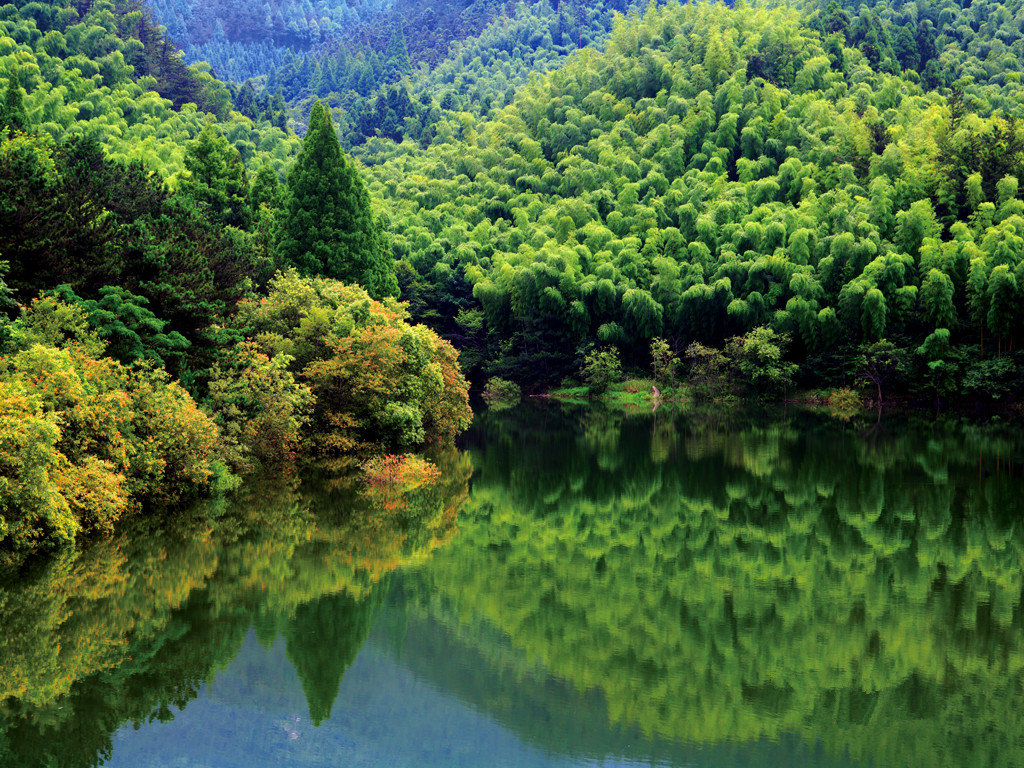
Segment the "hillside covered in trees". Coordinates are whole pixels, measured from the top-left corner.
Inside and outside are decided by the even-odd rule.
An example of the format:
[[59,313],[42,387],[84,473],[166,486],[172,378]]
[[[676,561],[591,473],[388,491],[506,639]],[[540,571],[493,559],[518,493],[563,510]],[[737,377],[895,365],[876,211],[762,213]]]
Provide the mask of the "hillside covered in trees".
[[[385,232],[355,167],[344,157],[326,112],[301,140],[267,114],[254,121],[234,111],[228,89],[201,66],[186,67],[177,51],[161,64],[162,39],[138,6],[100,2],[35,4],[0,8],[0,303],[0,562],[112,529],[119,520],[153,508],[182,506],[203,494],[231,491],[243,474],[274,467],[296,456],[403,452],[452,439],[469,421],[466,386],[452,346],[425,327],[411,325],[401,304]],[[334,240],[289,240],[315,199],[318,224],[329,220],[322,208],[336,200]]]
[[[442,3],[429,0],[319,0],[313,3],[293,0],[274,0],[261,4],[246,3],[241,0],[147,0],[158,22],[184,51],[189,61],[208,61],[222,78],[238,81],[264,75],[298,57],[327,54],[331,58],[353,54],[363,55],[365,63],[382,65],[397,52],[391,45],[397,33],[413,65],[422,63],[432,67],[448,57],[451,43],[477,37],[491,22],[516,12],[517,3],[506,0],[456,0]],[[611,0],[588,4],[577,0],[565,0],[552,4],[562,19],[561,25],[578,47],[588,44],[588,22],[597,11],[625,11],[634,0]]]
[[[1021,35],[1009,4],[791,7],[667,3],[615,16],[615,4],[517,6],[436,64],[416,67],[400,28],[390,30],[391,61],[408,62],[355,88],[326,76],[339,74],[328,48],[278,71],[275,91],[217,81],[206,64],[187,64],[137,2],[55,0],[0,7],[0,254],[6,317],[0,338],[8,413],[4,460],[18,487],[51,489],[7,503],[2,534],[68,539],[147,502],[170,472],[190,492],[220,484],[302,444],[333,450],[405,450],[454,436],[470,418],[462,369],[476,382],[500,376],[533,391],[585,376],[584,366],[602,359],[636,372],[650,369],[657,348],[659,379],[688,374],[692,394],[713,397],[740,383],[757,395],[786,393],[790,385],[861,388],[879,402],[896,391],[924,400],[1011,400],[1020,395],[1024,234]],[[174,418],[199,435],[213,419],[218,438],[175,446]],[[302,110],[301,138],[292,129],[288,109]],[[75,495],[84,477],[103,492]],[[139,448],[155,427],[156,455]],[[100,428],[88,413],[111,418]]]
[[859,23],[873,23],[887,41],[897,28],[866,11],[843,30],[824,32],[821,11],[670,4],[618,22],[603,52],[583,50],[560,69],[519,89],[512,105],[478,122],[466,117],[457,135],[424,149],[408,141],[372,158],[372,189],[388,206],[403,292],[416,317],[433,318],[485,370],[536,387],[572,374],[593,345],[615,345],[628,363],[646,368],[651,339],[664,336],[679,354],[693,341],[720,348],[730,338],[767,326],[791,346],[781,352],[800,364],[807,380],[838,384],[865,372],[914,382],[922,392],[1000,394],[1019,386],[1015,343],[1019,333],[1022,203],[1018,190],[1022,162],[1017,71],[982,67],[978,55],[1020,68],[1001,31],[988,26],[988,48],[976,45],[986,20],[972,40],[954,38],[952,22],[925,47],[951,63],[941,71],[956,78],[947,89],[890,58],[873,65],[870,42],[858,43]]

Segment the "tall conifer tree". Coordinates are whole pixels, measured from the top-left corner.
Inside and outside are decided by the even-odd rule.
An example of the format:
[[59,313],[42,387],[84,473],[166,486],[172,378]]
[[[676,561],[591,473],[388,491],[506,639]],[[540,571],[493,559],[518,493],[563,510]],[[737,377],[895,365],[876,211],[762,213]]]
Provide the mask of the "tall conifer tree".
[[179,182],[179,189],[182,194],[205,205],[210,216],[218,223],[243,228],[249,225],[249,212],[247,202],[249,187],[243,162],[239,153],[215,127],[207,125],[196,138],[186,146],[184,164],[188,173]]
[[384,76],[386,81],[394,83],[410,72],[412,68],[403,27],[400,23],[392,33],[385,54],[385,69]]
[[12,71],[9,76],[7,86],[3,98],[0,102],[0,129],[7,127],[13,131],[24,130],[28,128],[29,119],[22,96],[16,72]]
[[282,257],[306,275],[322,275],[346,282],[361,284],[375,299],[398,295],[398,285],[383,228],[373,215],[368,194],[352,162],[343,154],[328,111],[318,100],[311,110],[308,130],[299,155],[288,177],[288,198],[282,226],[279,250]]

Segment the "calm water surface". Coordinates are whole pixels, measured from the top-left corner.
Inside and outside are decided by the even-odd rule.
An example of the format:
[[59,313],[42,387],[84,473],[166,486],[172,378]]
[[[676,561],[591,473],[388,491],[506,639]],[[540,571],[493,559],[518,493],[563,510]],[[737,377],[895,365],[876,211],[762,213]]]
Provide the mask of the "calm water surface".
[[438,457],[444,480],[406,493],[371,491],[329,476],[270,480],[237,501],[136,530],[30,570],[0,588],[0,766],[235,768],[267,766],[596,766],[1018,767],[1024,764],[1024,442],[1017,427],[888,419],[848,425],[804,414],[746,420],[726,415],[624,416],[532,404],[480,416],[461,448]]

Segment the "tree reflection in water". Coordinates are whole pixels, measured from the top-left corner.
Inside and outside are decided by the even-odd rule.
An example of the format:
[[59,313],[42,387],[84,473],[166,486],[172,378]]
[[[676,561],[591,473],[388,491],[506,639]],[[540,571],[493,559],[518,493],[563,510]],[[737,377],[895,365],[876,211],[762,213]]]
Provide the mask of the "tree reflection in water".
[[130,534],[58,560],[0,595],[0,765],[91,765],[111,750],[111,735],[121,724],[169,717],[231,660],[251,627],[268,647],[282,636],[316,725],[329,719],[343,677],[371,630],[387,639],[399,662],[551,754],[649,758],[665,745],[755,744],[797,738],[832,755],[879,766],[1024,765],[1024,638],[1021,609],[1024,546],[1019,499],[1022,444],[1012,427],[902,421],[846,425],[800,414],[772,420],[717,414],[627,416],[528,404],[479,417],[462,453],[445,457],[443,481],[406,498],[354,498],[354,488],[318,481],[254,490],[235,512],[176,522],[172,531]]

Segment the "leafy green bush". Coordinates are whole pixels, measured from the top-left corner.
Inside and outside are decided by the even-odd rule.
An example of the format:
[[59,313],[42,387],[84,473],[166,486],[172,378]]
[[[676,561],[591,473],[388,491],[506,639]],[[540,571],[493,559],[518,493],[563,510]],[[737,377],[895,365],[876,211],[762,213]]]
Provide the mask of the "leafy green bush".
[[844,422],[848,422],[863,408],[863,401],[860,395],[852,389],[845,388],[830,391],[827,401],[828,408],[832,417]]
[[321,448],[334,452],[410,449],[429,443],[444,443],[467,427],[472,415],[468,403],[468,385],[458,368],[458,354],[451,345],[424,326],[407,324],[407,312],[395,300],[374,301],[362,288],[319,277],[301,277],[294,268],[273,278],[267,298],[241,302],[236,322],[261,353],[272,359],[281,354],[291,357],[289,368],[299,382],[308,387],[316,398],[313,425]]
[[622,367],[618,350],[613,347],[601,349],[596,349],[587,354],[581,369],[581,376],[588,387],[589,394],[593,396],[605,393],[611,385],[622,380],[623,376]]
[[483,392],[483,397],[492,408],[509,407],[519,402],[521,398],[521,390],[517,384],[498,377],[493,377],[488,380]]

